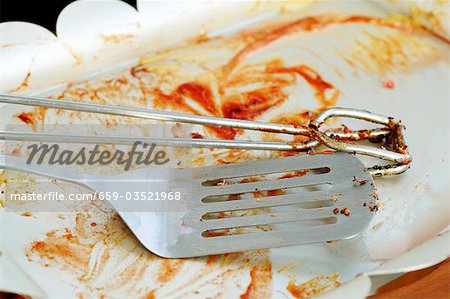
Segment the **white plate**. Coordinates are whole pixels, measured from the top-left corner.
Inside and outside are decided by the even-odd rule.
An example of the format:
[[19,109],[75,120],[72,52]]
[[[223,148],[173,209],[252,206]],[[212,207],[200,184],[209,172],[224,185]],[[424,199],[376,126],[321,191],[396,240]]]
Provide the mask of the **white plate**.
[[[162,260],[145,251],[127,231],[119,219],[111,221],[106,214],[96,211],[89,220],[73,214],[64,215],[36,213],[29,217],[2,211],[0,220],[2,232],[0,260],[9,271],[7,276],[3,271],[0,286],[2,290],[53,298],[82,295],[97,296],[103,294],[114,297],[153,295],[164,298],[238,297],[254,287],[253,296],[291,297],[287,288],[289,281],[299,284],[319,276],[320,283],[310,282],[314,292],[321,282],[334,287],[334,273],[339,273],[341,283],[350,281],[360,274],[372,271],[384,261],[399,255],[441,232],[448,224],[449,205],[447,201],[449,189],[448,164],[449,67],[448,44],[426,34],[418,34],[365,24],[339,24],[309,33],[297,32],[279,39],[246,58],[242,65],[254,64],[281,57],[286,66],[307,65],[315,70],[340,91],[337,105],[345,107],[360,108],[396,117],[406,123],[408,142],[414,161],[410,170],[400,177],[377,179],[381,207],[369,230],[355,239],[327,244],[315,244],[225,256],[217,259],[205,258],[176,261]],[[159,6],[154,3],[151,9],[160,9],[159,21],[149,22],[149,12],[143,8],[139,15],[120,2],[86,2],[73,3],[58,22],[59,41],[41,30],[33,41],[16,39],[12,46],[0,48],[0,60],[10,72],[3,72],[2,91],[14,89],[31,70],[27,88],[21,88],[18,92],[54,94],[56,85],[76,80],[138,57],[145,52],[178,43],[187,37],[198,35],[202,29],[222,34],[230,34],[238,29],[255,26],[248,22],[236,27],[238,21],[251,18],[255,22],[268,22],[270,18],[303,18],[310,14],[341,11],[350,14],[362,14],[386,17],[386,11],[367,2],[326,2],[312,4],[307,11],[283,2],[264,5],[247,2],[213,3],[191,6],[177,6],[178,12],[170,11],[173,5]],[[318,108],[313,89],[298,75],[295,84],[287,88],[289,99],[258,117],[268,121],[283,113]],[[219,42],[219,46],[198,52],[203,56],[190,58],[184,54],[176,59],[183,60],[185,67],[176,70],[190,80],[195,69],[198,76],[204,76],[204,70],[195,66],[203,59],[205,65],[215,68],[235,53],[234,44]],[[84,26],[85,30],[68,30],[76,24],[83,24],[78,13],[76,22],[72,17],[82,5],[105,5],[104,26]],[[56,243],[69,250],[73,256],[48,260],[41,248],[28,256],[30,246],[47,246]],[[1,125],[17,121],[14,114],[26,108],[3,105]],[[66,242],[63,237],[45,236],[54,229],[63,236],[65,227],[76,237]],[[391,89],[383,87],[382,79],[394,80],[395,88]],[[103,71],[100,77],[119,72],[124,68],[114,67],[112,71]],[[163,54],[156,59],[170,60],[174,54]],[[107,15],[118,16],[112,27]],[[215,19],[213,11],[221,11],[221,18]],[[73,36],[78,32],[85,32],[85,37]],[[387,50],[391,50],[396,54],[387,58]],[[160,24],[169,26],[162,34]],[[176,29],[180,32],[176,36],[169,33]],[[48,240],[47,245],[35,241]],[[93,28],[94,35],[89,35],[89,28]],[[256,278],[252,287],[252,273]],[[90,16],[85,16],[88,25]],[[170,14],[179,16],[171,19]]]

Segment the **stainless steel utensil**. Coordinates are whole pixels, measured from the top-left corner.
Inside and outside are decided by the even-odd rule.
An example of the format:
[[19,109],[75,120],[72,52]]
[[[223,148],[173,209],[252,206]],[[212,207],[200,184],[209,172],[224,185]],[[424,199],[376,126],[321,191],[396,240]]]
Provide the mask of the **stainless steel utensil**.
[[28,164],[21,158],[9,156],[6,164],[2,155],[0,166],[9,169],[23,171],[70,182],[87,187],[98,192],[107,191],[132,192],[137,189],[144,190],[150,183],[165,184],[162,189],[187,188],[193,191],[181,201],[187,212],[154,212],[126,211],[126,199],[111,202],[133,233],[147,249],[161,256],[171,258],[189,257],[240,251],[262,248],[267,248],[350,238],[363,231],[372,219],[376,200],[373,178],[360,160],[353,155],[344,153],[309,155],[218,166],[211,166],[189,169],[171,169],[156,167],[145,168],[116,175],[100,175],[82,174],[65,168],[46,165]]
[[[377,176],[399,174],[407,170],[412,159],[407,150],[404,138],[404,126],[390,117],[376,114],[366,111],[347,108],[332,108],[324,111],[314,120],[306,126],[298,126],[265,122],[241,120],[164,111],[137,108],[119,107],[107,105],[77,102],[65,100],[55,100],[41,97],[6,94],[0,94],[0,102],[14,104],[105,114],[193,124],[199,124],[207,126],[229,127],[241,129],[262,131],[282,134],[301,135],[310,137],[310,141],[303,143],[257,142],[228,140],[180,139],[152,140],[171,145],[187,145],[202,147],[229,148],[263,150],[306,150],[311,149],[321,144],[340,151],[356,154],[361,154],[383,159],[391,163],[384,166],[374,166],[369,169],[372,175]],[[384,127],[379,129],[363,130],[346,132],[321,130],[321,126],[327,119],[334,117],[345,117],[359,119],[383,125]],[[379,140],[385,138],[385,144],[374,147],[354,144],[343,141],[370,140]],[[71,137],[59,136],[59,138],[69,138],[74,142],[86,140],[92,140],[92,136],[75,136]],[[17,138],[17,133],[0,132],[0,139],[6,139]],[[125,142],[124,138],[112,136],[111,140]],[[20,138],[37,138],[22,133]],[[54,138],[51,136],[41,135],[41,140]],[[103,142],[109,142],[107,138],[103,138]],[[389,146],[393,150],[386,150]]]
[[[212,166],[189,169],[146,168],[117,175],[98,176],[85,175],[46,165],[29,165],[15,156],[2,165],[6,168],[24,171],[72,182],[100,192],[146,190],[150,183],[167,192],[177,188],[192,190],[182,200],[187,212],[145,212],[127,209],[122,201],[112,202],[117,211],[143,245],[156,254],[166,257],[188,257],[263,248],[276,247],[349,238],[358,234],[366,228],[377,208],[375,186],[371,177],[405,172],[411,160],[403,137],[404,126],[391,118],[361,110],[338,108],[327,109],[306,126],[298,126],[185,114],[181,113],[122,107],[25,96],[0,94],[0,102],[15,104],[179,122],[306,136],[311,140],[305,143],[257,142],[236,140],[217,140],[166,138],[138,138],[142,141],[172,146],[188,146],[270,150],[307,150],[322,144],[341,152],[326,155],[322,153],[230,165]],[[57,135],[19,132],[0,132],[0,139],[92,143],[131,144],[137,139],[120,136],[108,136]],[[334,130],[324,131],[321,126],[329,117],[347,117],[360,119],[384,125],[380,129],[341,132]],[[367,168],[353,154],[361,154],[388,160],[391,164]],[[374,147],[349,143],[348,140],[373,140],[385,139],[383,146]]]

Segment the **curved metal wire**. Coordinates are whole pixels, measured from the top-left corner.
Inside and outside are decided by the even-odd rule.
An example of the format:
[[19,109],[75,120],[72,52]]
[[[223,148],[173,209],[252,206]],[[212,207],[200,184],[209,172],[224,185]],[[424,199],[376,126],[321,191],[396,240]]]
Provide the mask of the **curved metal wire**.
[[[318,141],[331,148],[340,151],[357,154],[367,155],[395,163],[382,166],[373,166],[367,169],[375,176],[394,175],[402,173],[409,169],[408,164],[413,160],[406,148],[404,133],[405,127],[400,121],[396,121],[390,117],[372,113],[368,111],[346,108],[330,108],[322,113],[309,124],[309,128],[314,132],[317,137]],[[392,151],[384,148],[356,144],[349,142],[344,142],[331,136],[320,129],[324,122],[328,119],[335,117],[343,117],[359,119],[387,126],[391,132],[386,139],[388,145],[392,147]]]

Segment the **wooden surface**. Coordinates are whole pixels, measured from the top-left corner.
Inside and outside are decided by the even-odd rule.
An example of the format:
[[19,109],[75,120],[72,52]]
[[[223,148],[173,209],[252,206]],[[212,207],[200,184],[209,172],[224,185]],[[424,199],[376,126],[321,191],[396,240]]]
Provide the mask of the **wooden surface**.
[[369,297],[369,299],[400,299],[404,298],[411,299],[450,299],[450,258],[445,261],[437,265],[421,270],[408,273],[381,287],[375,295]]

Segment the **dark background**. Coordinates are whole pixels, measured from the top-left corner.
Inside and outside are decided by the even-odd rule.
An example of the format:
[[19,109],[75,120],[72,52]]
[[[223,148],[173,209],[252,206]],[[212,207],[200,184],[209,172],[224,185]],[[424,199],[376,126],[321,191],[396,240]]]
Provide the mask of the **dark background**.
[[[55,33],[56,21],[58,16],[62,9],[72,2],[75,1],[65,0],[0,0],[0,22],[13,21],[23,21],[37,24],[46,28]],[[123,1],[135,7],[136,7],[136,0],[121,0]]]

